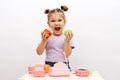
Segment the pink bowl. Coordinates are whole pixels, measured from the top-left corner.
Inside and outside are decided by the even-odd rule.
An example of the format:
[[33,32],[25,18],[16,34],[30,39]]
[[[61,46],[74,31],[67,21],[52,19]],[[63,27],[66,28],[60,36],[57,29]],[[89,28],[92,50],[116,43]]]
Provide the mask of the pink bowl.
[[28,73],[31,74],[32,74],[32,73],[35,68],[35,66],[28,66]]

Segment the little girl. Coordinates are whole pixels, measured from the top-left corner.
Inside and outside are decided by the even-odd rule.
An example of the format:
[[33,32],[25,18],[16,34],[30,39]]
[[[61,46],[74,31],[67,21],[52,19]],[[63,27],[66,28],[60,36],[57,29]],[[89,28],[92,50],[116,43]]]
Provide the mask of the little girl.
[[[68,7],[66,6],[61,6],[61,8],[52,9],[52,10],[47,9],[45,10],[45,14],[47,14],[48,19],[47,23],[48,25],[51,29],[53,33],[52,34],[49,38],[48,35],[45,31],[44,33],[44,31],[41,33],[42,39],[36,50],[38,55],[41,55],[44,51],[45,48],[46,50],[46,55],[45,64],[49,64],[52,68],[56,62],[63,62],[67,64],[69,69],[70,69],[69,62],[67,61],[66,63],[65,56],[66,58],[68,58],[72,52],[72,50],[74,47],[72,41],[73,35],[72,31],[71,33],[66,33],[66,35],[64,35],[63,30],[65,26],[66,22],[66,18],[64,12],[65,11],[69,10],[68,9]],[[65,55],[64,57],[64,54],[62,53],[65,53]]]

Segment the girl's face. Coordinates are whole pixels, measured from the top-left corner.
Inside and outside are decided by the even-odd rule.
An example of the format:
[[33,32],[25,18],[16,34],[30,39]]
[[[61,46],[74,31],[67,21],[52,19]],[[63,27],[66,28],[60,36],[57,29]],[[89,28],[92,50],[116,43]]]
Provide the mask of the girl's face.
[[61,13],[54,13],[52,14],[51,14],[50,18],[49,16],[48,24],[51,29],[52,29],[53,33],[53,34],[58,36],[62,34],[63,33],[63,29],[65,25],[66,22],[64,18],[63,19],[63,14]]

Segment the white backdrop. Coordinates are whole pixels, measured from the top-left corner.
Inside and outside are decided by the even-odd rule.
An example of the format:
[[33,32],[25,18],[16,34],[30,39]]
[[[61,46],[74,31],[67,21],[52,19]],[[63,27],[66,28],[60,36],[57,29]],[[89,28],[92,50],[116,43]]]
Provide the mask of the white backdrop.
[[77,68],[86,68],[92,71],[93,71],[97,70],[105,79],[106,80],[119,80],[120,78],[119,73],[120,75],[120,57],[120,5],[120,1],[118,0],[65,0],[0,0],[0,55],[0,80],[15,80],[20,77],[24,75],[27,71],[27,66],[35,64],[40,62],[44,64],[44,61],[45,55],[39,56],[36,53],[36,48],[38,44],[41,39],[40,34],[42,30],[48,27],[46,19],[47,18],[45,14],[44,13],[44,9],[48,9],[46,8],[52,9],[58,7],[59,7],[64,4],[68,6],[69,8],[68,12],[66,12],[67,22],[65,30],[66,29],[72,29],[74,34],[74,38],[73,38],[75,46],[75,50],[74,48],[72,55],[70,57],[70,63],[71,67],[73,70]]

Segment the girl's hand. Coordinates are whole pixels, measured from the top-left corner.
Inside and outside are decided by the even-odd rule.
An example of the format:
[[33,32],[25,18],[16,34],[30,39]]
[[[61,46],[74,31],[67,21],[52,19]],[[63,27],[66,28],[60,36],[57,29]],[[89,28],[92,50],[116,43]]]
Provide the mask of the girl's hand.
[[42,33],[41,31],[41,36],[43,41],[47,41],[50,36],[49,36],[47,32],[43,31]]
[[65,37],[66,35],[65,42],[70,42],[71,38],[72,40],[73,34],[72,32],[66,32]]

